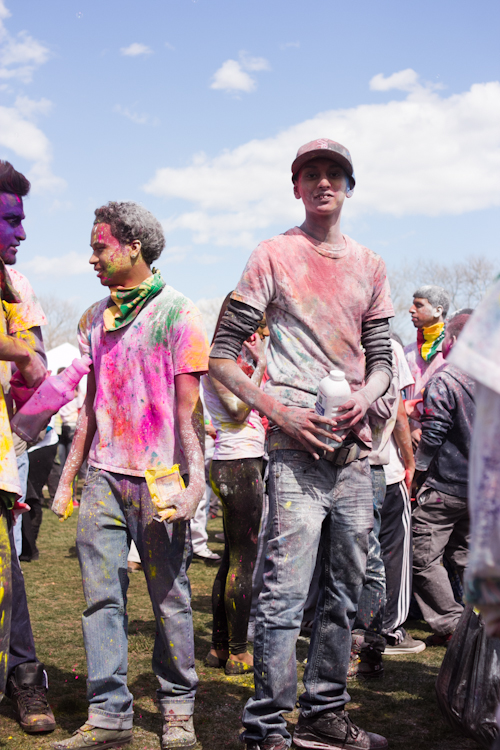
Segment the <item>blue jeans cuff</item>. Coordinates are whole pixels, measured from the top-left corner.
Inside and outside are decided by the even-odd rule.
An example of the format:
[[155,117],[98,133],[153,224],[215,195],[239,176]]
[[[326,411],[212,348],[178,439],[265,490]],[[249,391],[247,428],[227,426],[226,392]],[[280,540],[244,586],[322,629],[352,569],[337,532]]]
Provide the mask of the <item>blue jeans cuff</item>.
[[102,710],[89,707],[88,719],[88,723],[93,726],[105,729],[132,729],[133,725],[133,711],[125,714],[119,714],[108,712]]
[[192,700],[180,697],[178,698],[168,697],[160,700],[159,704],[163,718],[167,718],[169,715],[186,716],[191,716],[194,712],[194,699]]

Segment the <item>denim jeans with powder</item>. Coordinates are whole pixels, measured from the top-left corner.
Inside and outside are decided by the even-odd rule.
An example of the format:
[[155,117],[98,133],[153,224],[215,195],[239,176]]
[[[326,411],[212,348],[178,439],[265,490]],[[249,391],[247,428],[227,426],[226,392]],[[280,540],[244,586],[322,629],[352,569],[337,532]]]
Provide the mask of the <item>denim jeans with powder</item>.
[[87,660],[87,696],[90,704],[88,722],[94,726],[113,729],[131,729],[133,721],[133,697],[127,686],[128,641],[127,590],[128,586],[127,559],[131,537],[136,543],[142,562],[155,617],[157,630],[153,653],[152,666],[159,682],[157,697],[162,714],[192,715],[198,679],[195,669],[192,615],[190,603],[190,584],[186,573],[192,556],[189,525],[183,522],[168,524],[154,521],[155,510],[144,478],[113,473],[90,466],[84,487],[78,521],[77,550],[82,572],[84,593],[87,607],[82,616],[83,631]]
[[305,451],[277,450],[270,453],[269,488],[271,531],[267,546],[263,586],[258,605],[254,642],[255,696],[248,700],[243,715],[244,741],[261,741],[268,735],[281,734],[290,745],[290,738],[282,713],[294,710],[296,698],[297,677],[295,648],[320,542],[323,547],[320,593],[304,679],[305,692],[300,698],[302,715],[309,716],[327,709],[341,709],[350,698],[345,687],[351,646],[351,630],[364,580],[369,533],[373,524],[373,491],[368,459],[357,460],[343,467],[337,467],[323,459],[316,461]]

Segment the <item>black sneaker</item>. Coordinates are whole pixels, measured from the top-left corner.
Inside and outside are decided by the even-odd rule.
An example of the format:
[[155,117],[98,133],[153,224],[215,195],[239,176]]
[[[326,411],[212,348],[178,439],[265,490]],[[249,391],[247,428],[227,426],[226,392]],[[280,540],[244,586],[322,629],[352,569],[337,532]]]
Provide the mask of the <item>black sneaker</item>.
[[265,740],[257,742],[255,741],[250,741],[246,742],[246,746],[247,750],[288,750],[288,746],[283,736],[279,734],[273,734],[268,736]]
[[352,723],[346,710],[335,711],[325,711],[306,719],[300,714],[294,734],[293,741],[296,746],[302,748],[310,748],[314,750],[329,750],[333,748],[340,748],[344,750],[383,750],[389,746],[386,739],[380,735],[364,731]]
[[44,664],[34,662],[29,662],[18,665],[13,671],[8,679],[6,693],[13,703],[16,711],[21,728],[28,733],[52,732],[56,726],[55,718],[46,698],[47,686]]
[[383,676],[384,670],[382,655],[386,646],[386,641],[381,635],[361,630],[354,630],[352,633],[351,654],[349,664],[347,679],[366,679],[379,678]]

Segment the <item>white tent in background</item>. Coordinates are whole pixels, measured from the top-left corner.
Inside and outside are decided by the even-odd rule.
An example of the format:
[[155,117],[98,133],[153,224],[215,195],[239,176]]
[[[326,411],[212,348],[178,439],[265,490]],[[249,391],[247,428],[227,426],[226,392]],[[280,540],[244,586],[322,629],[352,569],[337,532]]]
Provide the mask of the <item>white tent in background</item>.
[[67,367],[72,363],[75,358],[80,358],[80,354],[78,348],[68,342],[66,342],[46,352],[48,363],[48,368],[55,375],[60,367]]
[[[57,375],[57,370],[61,367],[67,367],[72,363],[75,358],[80,359],[80,353],[78,348],[68,342],[66,342],[52,349],[46,353],[48,364],[48,370],[50,370],[52,375]],[[84,395],[86,392],[87,378],[85,375],[80,382],[80,390]]]

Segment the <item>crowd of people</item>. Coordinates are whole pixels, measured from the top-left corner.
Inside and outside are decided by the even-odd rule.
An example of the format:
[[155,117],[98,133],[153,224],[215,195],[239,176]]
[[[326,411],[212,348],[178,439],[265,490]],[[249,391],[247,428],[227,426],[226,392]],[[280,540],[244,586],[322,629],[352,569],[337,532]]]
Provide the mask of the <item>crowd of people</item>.
[[[85,399],[76,396],[30,447],[12,433],[9,421],[16,409],[16,384],[32,395],[48,375],[41,328],[47,321],[27,279],[13,268],[19,244],[25,239],[23,198],[29,193],[29,181],[7,162],[0,162],[0,268],[2,297],[0,343],[2,446],[0,450],[0,689],[11,701],[26,733],[50,732],[57,726],[48,701],[47,675],[36,654],[19,558],[36,560],[43,488],[60,451],[53,511],[64,521],[75,508],[74,480],[86,465],[77,532],[77,547],[86,604],[82,624],[87,663],[88,720],[71,737],[53,743],[55,750],[117,747],[132,741],[133,697],[127,685],[127,571],[143,570],[157,624],[152,662],[162,720],[161,749],[195,748],[194,708],[197,685],[188,568],[193,555],[220,565],[212,591],[213,629],[206,665],[230,675],[253,673],[255,690],[244,709],[242,739],[248,750],[285,750],[289,747],[383,750],[388,740],[354,724],[347,713],[348,680],[381,678],[384,657],[448,645],[461,617],[466,597],[482,610],[489,634],[500,635],[499,460],[496,445],[500,436],[500,345],[499,282],[477,309],[451,312],[448,291],[432,284],[420,287],[408,302],[417,340],[405,347],[389,325],[394,314],[384,260],[340,231],[343,203],[353,195],[356,182],[350,151],[335,141],[320,138],[301,147],[291,166],[294,197],[304,203],[304,223],[260,244],[251,255],[236,287],[224,300],[210,347],[198,309],[153,267],[166,243],[159,221],[140,204],[111,202],[96,209],[91,234],[91,264],[108,295],[85,311],[78,326],[79,349],[92,360]],[[344,372],[351,394],[333,415],[322,414],[316,403],[319,382],[332,370]],[[292,739],[284,716],[297,702],[296,642],[301,632],[310,638],[299,717]],[[212,492],[221,500],[225,542],[222,560],[207,548],[206,521]],[[148,476],[178,474],[180,488],[159,517]],[[433,630],[425,642],[413,638],[404,628],[411,611]],[[22,549],[14,536],[22,513],[26,520]],[[204,456],[206,441],[212,443],[208,461]]]

